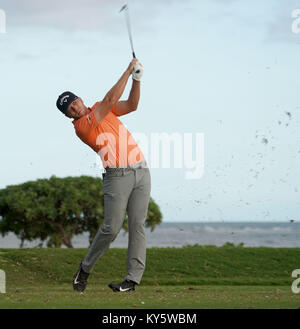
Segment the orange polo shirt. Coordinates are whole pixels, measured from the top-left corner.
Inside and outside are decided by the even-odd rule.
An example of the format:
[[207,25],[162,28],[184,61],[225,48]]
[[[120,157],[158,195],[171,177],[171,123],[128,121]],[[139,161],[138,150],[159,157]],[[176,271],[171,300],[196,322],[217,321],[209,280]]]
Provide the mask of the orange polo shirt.
[[110,112],[98,123],[94,113],[94,108],[101,102],[97,102],[92,108],[88,108],[90,112],[84,116],[78,119],[72,121],[76,134],[82,141],[93,149],[96,153],[100,155],[104,168],[109,167],[124,167],[145,160],[144,156],[131,134],[117,117],[116,112],[116,106],[114,106]]

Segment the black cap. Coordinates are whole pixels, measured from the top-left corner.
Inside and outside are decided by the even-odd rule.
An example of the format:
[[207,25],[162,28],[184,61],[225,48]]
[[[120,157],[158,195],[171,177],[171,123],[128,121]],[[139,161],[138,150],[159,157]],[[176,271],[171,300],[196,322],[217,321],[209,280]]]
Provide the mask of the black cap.
[[63,93],[58,97],[56,104],[57,108],[63,113],[66,114],[68,107],[72,102],[78,98],[78,96],[69,91],[67,91]]

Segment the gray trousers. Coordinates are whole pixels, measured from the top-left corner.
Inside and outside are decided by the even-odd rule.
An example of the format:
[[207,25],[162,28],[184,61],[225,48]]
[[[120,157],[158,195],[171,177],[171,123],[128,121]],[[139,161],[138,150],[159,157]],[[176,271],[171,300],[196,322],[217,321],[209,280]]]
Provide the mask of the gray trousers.
[[123,168],[107,168],[103,176],[104,210],[104,222],[97,233],[87,253],[82,262],[82,266],[83,270],[89,273],[93,270],[97,260],[101,258],[109,247],[112,241],[116,238],[122,227],[127,209],[128,219],[128,232],[127,271],[125,279],[134,281],[139,284],[141,280],[145,267],[146,257],[146,241],[145,228],[144,224],[147,216],[151,187],[151,180],[150,171],[145,161]]

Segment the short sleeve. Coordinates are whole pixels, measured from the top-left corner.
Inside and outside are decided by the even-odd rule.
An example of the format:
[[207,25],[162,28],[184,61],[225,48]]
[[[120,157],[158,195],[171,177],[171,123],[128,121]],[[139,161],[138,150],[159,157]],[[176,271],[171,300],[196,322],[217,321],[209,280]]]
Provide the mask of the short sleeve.
[[81,138],[87,137],[91,132],[93,130],[99,125],[95,116],[94,111],[91,111],[90,113],[82,117],[79,120],[78,119],[74,125],[75,127],[76,134]]
[[[112,113],[116,116],[120,116],[116,113],[116,104],[112,107],[111,112]],[[99,102],[95,103],[91,109],[93,111],[96,107],[99,103],[100,104],[101,101],[97,101]]]
[[116,112],[116,104],[115,104],[112,109],[111,111],[115,116],[119,116]]

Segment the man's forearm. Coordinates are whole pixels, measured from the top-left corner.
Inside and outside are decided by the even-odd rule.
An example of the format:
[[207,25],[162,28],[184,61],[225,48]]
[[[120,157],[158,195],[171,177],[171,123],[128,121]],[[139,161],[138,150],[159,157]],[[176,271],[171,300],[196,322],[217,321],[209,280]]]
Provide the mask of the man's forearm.
[[128,102],[130,106],[130,107],[132,110],[136,110],[137,109],[140,97],[140,81],[134,80],[133,78],[132,87],[128,98]]
[[104,101],[106,100],[113,105],[116,104],[122,95],[125,89],[128,79],[131,74],[130,70],[128,68],[123,74],[116,84],[112,87],[106,95],[104,99]]
[[118,81],[109,91],[105,96],[101,102],[97,105],[94,111],[94,114],[98,123],[100,123],[105,116],[111,111],[113,107],[117,104],[125,89],[128,79],[132,72],[135,64],[137,61],[137,59],[133,58],[128,67],[124,73],[122,75]]

